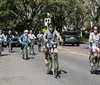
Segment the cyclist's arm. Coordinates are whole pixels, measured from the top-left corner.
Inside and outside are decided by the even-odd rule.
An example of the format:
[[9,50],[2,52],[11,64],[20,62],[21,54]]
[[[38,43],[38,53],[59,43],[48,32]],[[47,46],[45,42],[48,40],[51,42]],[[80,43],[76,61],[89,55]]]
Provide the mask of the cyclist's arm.
[[60,40],[61,42],[62,40],[62,39],[59,33],[58,32],[57,36]]
[[47,42],[48,42],[48,39],[47,41],[46,36],[43,36],[44,41]]
[[37,34],[37,38],[39,38],[39,34]]
[[22,37],[24,36],[22,36],[19,38],[19,42],[22,43]]
[[3,41],[6,42],[6,37],[3,33]]
[[28,44],[32,43],[31,42],[31,39],[28,35],[27,39],[28,37]]
[[90,33],[89,38],[89,42],[93,42],[93,35],[94,34]]
[[36,37],[33,33],[33,38],[36,39]]
[[57,37],[61,40],[59,41],[62,41],[62,39],[59,33],[56,31],[56,33]]
[[48,32],[45,32],[43,37],[44,41],[44,42],[48,42],[47,37],[46,39],[47,33]]

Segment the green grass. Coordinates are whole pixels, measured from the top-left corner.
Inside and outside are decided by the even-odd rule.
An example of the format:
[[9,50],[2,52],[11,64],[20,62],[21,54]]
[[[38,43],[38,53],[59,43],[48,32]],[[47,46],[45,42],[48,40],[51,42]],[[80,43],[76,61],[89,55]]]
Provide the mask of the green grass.
[[86,38],[81,38],[80,41],[81,44],[87,44],[88,43],[88,39]]

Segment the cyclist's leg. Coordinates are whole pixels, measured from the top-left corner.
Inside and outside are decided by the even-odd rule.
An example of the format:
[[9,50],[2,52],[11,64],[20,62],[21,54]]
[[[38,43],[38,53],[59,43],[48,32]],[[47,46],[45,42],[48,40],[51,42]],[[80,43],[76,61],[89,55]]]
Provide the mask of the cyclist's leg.
[[28,44],[26,44],[26,49],[25,47],[26,52],[25,56],[26,54],[26,59],[29,59],[28,54]]
[[32,50],[33,54],[35,54],[34,49],[34,42],[33,40],[32,46]]
[[24,55],[25,57],[24,50],[25,45],[23,44],[22,43],[21,47],[23,59],[25,59],[25,58]]
[[39,50],[39,46],[40,48],[39,42],[38,40],[38,52]]
[[91,57],[91,61],[93,61],[97,56],[98,55],[97,52],[96,48],[93,48],[92,51],[93,52],[93,56]]
[[13,42],[11,42],[11,52],[13,49]]
[[32,48],[31,44],[32,46],[32,41],[29,45],[29,54],[31,54]]
[[48,61],[47,63],[48,55],[48,49],[46,47],[44,51],[45,55],[45,62],[47,65]]
[[100,48],[96,48],[97,52],[100,53]]

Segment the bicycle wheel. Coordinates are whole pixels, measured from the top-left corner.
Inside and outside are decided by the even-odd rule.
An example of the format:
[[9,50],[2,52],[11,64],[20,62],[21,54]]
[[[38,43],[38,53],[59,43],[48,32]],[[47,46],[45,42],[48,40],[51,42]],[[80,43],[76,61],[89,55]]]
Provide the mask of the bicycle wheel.
[[23,48],[21,55],[22,53],[22,58],[25,59],[24,50]]
[[34,43],[32,43],[31,48],[31,55],[34,55]]
[[100,60],[97,56],[96,61],[96,70],[98,70],[99,66],[99,62]]
[[54,53],[53,56],[53,64],[52,69],[54,78],[55,77],[57,77],[59,69],[58,57],[58,53]]
[[92,61],[93,62],[93,66],[90,66],[90,73],[92,74],[96,74],[98,68],[98,64],[97,66],[98,62],[97,58]]
[[12,52],[12,47],[10,42],[9,45],[9,52]]

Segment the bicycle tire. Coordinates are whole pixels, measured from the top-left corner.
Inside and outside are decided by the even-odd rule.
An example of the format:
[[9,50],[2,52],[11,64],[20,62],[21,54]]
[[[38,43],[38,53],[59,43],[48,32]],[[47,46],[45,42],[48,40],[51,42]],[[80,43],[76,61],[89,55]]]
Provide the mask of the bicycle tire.
[[51,72],[52,63],[51,65],[52,62],[50,61],[52,61],[51,56],[49,53],[48,57],[48,61],[47,68],[47,74],[50,74]]
[[10,42],[9,45],[9,52],[12,52],[12,47]]
[[28,57],[28,50],[29,49],[25,48],[25,59],[29,58]]
[[98,57],[97,59],[96,66],[96,71],[99,67],[99,61],[100,61]]
[[54,56],[53,61],[53,76],[56,77],[57,77],[59,69],[58,57],[58,53],[53,53],[53,58]]

